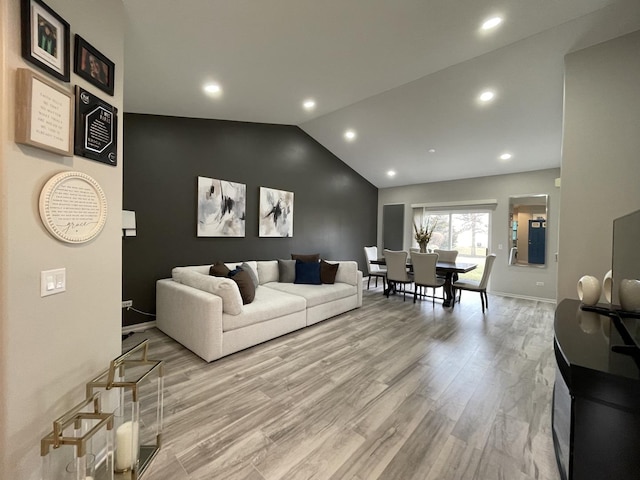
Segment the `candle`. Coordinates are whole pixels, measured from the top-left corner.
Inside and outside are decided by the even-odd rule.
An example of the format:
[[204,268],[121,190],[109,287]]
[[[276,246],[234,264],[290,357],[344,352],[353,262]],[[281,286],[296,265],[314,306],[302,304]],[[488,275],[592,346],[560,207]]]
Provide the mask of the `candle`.
[[116,471],[124,471],[132,468],[135,458],[133,452],[134,445],[137,450],[138,440],[138,425],[129,421],[122,424],[116,431],[116,452],[115,467]]

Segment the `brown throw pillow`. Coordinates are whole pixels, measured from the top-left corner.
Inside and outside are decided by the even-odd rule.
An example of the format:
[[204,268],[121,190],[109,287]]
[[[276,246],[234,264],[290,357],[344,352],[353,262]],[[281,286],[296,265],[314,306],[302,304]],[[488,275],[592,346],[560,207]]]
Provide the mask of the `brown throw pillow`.
[[230,273],[230,278],[236,282],[238,286],[244,305],[249,304],[254,300],[255,296],[255,287],[253,282],[249,273],[245,271],[238,268]]
[[226,277],[230,274],[230,270],[224,263],[220,262],[216,262],[215,264],[210,267],[210,269],[209,274],[213,276],[222,277]]
[[303,262],[319,262],[320,260],[320,255],[319,253],[315,254],[295,254],[291,253],[291,259],[294,260],[299,260]]
[[321,282],[324,284],[334,284],[337,273],[339,267],[339,263],[332,264],[325,261],[321,260],[320,272]]

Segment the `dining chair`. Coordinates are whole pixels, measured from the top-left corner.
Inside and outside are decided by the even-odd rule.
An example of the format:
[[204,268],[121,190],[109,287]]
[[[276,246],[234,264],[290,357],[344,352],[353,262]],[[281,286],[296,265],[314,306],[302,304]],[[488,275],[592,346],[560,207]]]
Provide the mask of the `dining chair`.
[[457,301],[460,302],[461,292],[463,290],[479,292],[481,297],[482,308],[482,312],[485,313],[485,307],[488,308],[488,297],[486,291],[488,281],[496,256],[495,254],[491,254],[486,257],[484,271],[480,281],[480,282],[469,280],[462,280],[454,282],[452,286],[453,288],[453,302],[452,306],[454,306],[456,301],[456,290],[460,291]]
[[[458,255],[458,250],[452,250],[434,249],[433,252],[439,254],[438,261],[442,262],[446,262],[455,263]],[[458,280],[458,274],[454,272],[452,279],[453,283]],[[442,274],[438,274],[438,278],[446,278],[446,275]]]
[[[418,294],[418,287],[422,292],[425,287],[429,287],[433,289],[432,304],[435,304],[435,289],[442,287],[445,283],[445,279],[436,277],[436,267],[439,257],[438,253],[412,253],[412,261],[415,287],[414,290],[414,302],[415,304]],[[443,291],[443,301],[444,299],[444,289]],[[427,295],[421,294],[422,297]]]
[[443,262],[449,262],[454,263],[456,260],[458,255],[458,251],[456,250],[452,250],[434,249],[433,253],[439,254],[438,255],[438,261]]
[[408,251],[394,251],[386,249],[384,251],[384,256],[387,268],[387,285],[386,296],[388,297],[391,290],[399,291],[397,286],[402,284],[403,300],[406,300],[406,285],[413,283],[412,276],[407,271],[407,263]]
[[375,285],[376,289],[378,285],[378,278],[381,277],[383,282],[383,289],[385,286],[385,280],[387,271],[386,267],[371,263],[372,260],[378,260],[378,251],[377,246],[370,246],[368,247],[364,247],[365,255],[367,259],[368,279],[367,285],[367,289],[371,288],[370,287],[370,283],[371,277],[375,277]]

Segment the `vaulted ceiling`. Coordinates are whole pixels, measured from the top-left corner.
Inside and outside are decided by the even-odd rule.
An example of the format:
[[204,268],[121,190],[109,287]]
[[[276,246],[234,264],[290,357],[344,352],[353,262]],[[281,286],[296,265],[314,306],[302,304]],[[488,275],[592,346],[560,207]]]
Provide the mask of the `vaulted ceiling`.
[[[563,58],[567,53],[640,29],[640,0],[629,0],[124,0],[127,19],[125,45],[125,112],[297,125],[377,187],[386,187],[559,167],[561,155],[563,84]],[[504,21],[493,29],[481,30],[482,22],[497,15]],[[477,98],[486,90],[494,93],[493,100],[484,103]],[[207,94],[202,87],[215,82],[221,91]],[[314,99],[314,109],[304,109],[304,100]],[[350,129],[356,136],[349,141],[343,134]]]

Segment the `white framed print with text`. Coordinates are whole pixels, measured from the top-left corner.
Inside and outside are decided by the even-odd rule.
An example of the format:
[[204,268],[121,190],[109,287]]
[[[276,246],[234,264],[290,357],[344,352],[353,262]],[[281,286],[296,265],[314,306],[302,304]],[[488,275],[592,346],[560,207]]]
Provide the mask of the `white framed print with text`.
[[105,194],[98,182],[90,176],[81,172],[73,171],[67,171],[55,175],[47,181],[42,189],[39,200],[39,210],[41,219],[45,227],[53,237],[64,242],[77,244],[88,242],[94,238],[101,232],[105,225],[107,217],[107,202]]

